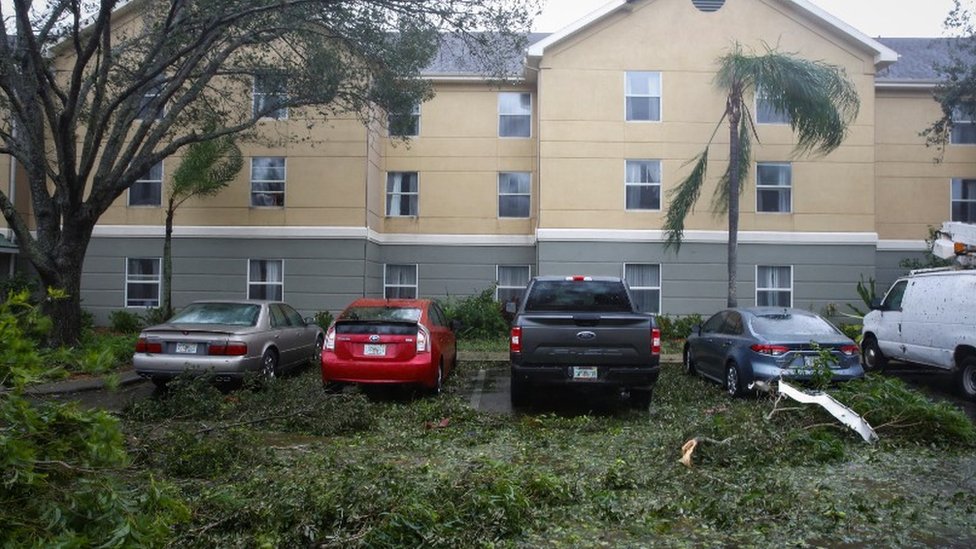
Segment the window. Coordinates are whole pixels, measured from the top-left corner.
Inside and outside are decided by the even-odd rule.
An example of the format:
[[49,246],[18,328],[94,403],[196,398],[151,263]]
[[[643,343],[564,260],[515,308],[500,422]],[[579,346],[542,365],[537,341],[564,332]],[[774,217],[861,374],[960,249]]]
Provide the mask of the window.
[[164,109],[162,105],[157,106],[152,104],[160,95],[165,84],[165,81],[157,81],[149,86],[140,98],[136,118],[140,120],[155,119],[161,119],[164,113]]
[[972,223],[976,223],[976,179],[953,179],[951,193],[951,220],[957,222]]
[[257,299],[279,301],[283,300],[283,260],[249,260],[248,273],[248,299]]
[[252,101],[252,116],[259,118],[267,118],[281,120],[288,118],[288,109],[284,104],[287,100],[285,83],[281,77],[269,74],[255,75],[253,80]]
[[531,270],[529,265],[498,265],[496,268],[496,299],[500,302],[504,303],[517,300],[520,298],[531,277]]
[[125,307],[158,307],[160,303],[161,271],[161,258],[127,258],[125,276]]
[[642,72],[627,72],[625,85],[626,121],[661,121],[661,72]]
[[630,288],[633,299],[639,311],[658,314],[661,308],[661,267],[657,264],[624,264],[624,277]]
[[285,189],[286,169],[284,157],[253,157],[251,164],[251,206],[258,207],[283,207],[285,202]]
[[128,195],[128,206],[161,206],[161,199],[163,172],[163,166],[162,161],[156,164],[146,173],[136,180],[136,182],[130,187]]
[[626,179],[625,183],[626,197],[626,210],[659,210],[661,206],[661,164],[659,160],[627,160],[626,165]]
[[419,185],[417,172],[389,172],[387,180],[387,216],[417,216],[419,209],[418,203],[419,197]]
[[792,307],[792,266],[757,266],[756,285],[756,306]]
[[789,114],[776,109],[769,101],[760,88],[755,95],[756,99],[755,114],[757,123],[762,124],[778,124],[782,125],[791,123]]
[[403,137],[412,136],[418,136],[420,132],[420,104],[414,104],[409,111],[398,113],[390,113],[388,116],[388,130],[390,135]]
[[502,218],[526,218],[530,216],[531,188],[531,175],[526,172],[501,172],[498,177],[498,216]]
[[792,211],[791,175],[792,169],[790,163],[757,163],[756,183],[757,203],[757,212],[788,213]]
[[417,298],[418,292],[418,286],[417,265],[402,265],[386,264],[384,272],[384,295],[386,299],[404,298],[405,299],[413,299]]
[[973,112],[970,109],[976,108],[976,106],[970,106],[965,109],[956,107],[953,111],[952,118],[952,125],[950,135],[950,144],[976,144],[976,122],[974,122]]
[[532,109],[530,93],[508,92],[503,92],[498,95],[499,107],[499,137],[531,137],[531,121]]
[[902,280],[896,282],[888,292],[882,304],[882,310],[889,311],[901,311],[904,294],[907,287],[908,280]]

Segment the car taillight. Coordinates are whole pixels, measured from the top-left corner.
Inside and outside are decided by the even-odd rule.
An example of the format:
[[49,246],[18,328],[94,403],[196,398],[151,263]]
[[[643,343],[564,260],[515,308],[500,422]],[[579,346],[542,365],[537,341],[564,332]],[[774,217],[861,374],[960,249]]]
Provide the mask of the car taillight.
[[237,341],[231,341],[224,343],[213,343],[208,346],[208,354],[214,356],[243,356],[247,354],[247,347],[246,343]]
[[847,345],[849,346],[844,346],[840,348],[841,353],[848,357],[852,356],[856,356],[859,352],[859,347],[856,345]]
[[757,353],[770,356],[781,356],[791,350],[788,347],[776,345],[755,344],[750,347],[750,349]]
[[142,353],[162,353],[162,342],[148,341],[144,338],[139,338],[136,343],[135,352]]
[[336,330],[334,326],[333,326],[328,329],[326,335],[324,345],[325,349],[334,351],[335,347],[336,337]]
[[429,337],[429,333],[425,327],[418,324],[418,330],[416,344],[416,353],[430,352]]
[[510,334],[510,353],[520,353],[522,345],[521,344],[521,327],[512,327]]

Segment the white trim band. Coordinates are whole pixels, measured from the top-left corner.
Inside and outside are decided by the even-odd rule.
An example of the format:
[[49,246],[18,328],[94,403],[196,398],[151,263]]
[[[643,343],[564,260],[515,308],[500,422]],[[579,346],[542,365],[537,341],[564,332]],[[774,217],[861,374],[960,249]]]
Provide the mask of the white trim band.
[[[829,245],[875,245],[878,241],[878,233],[868,232],[782,232],[760,231],[739,231],[739,242],[745,244],[806,244]],[[666,232],[661,230],[609,230],[587,229],[538,229],[537,234],[539,242],[551,241],[560,242],[666,242]],[[683,243],[727,243],[727,231],[697,231],[691,230],[684,233]]]
[[877,244],[877,250],[882,251],[918,252],[924,252],[929,248],[925,240],[879,240]]

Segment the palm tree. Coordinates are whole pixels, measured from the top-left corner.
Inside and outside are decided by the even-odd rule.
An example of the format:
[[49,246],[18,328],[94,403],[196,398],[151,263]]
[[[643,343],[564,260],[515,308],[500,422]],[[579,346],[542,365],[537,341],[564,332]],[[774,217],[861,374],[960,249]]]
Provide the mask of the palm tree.
[[172,299],[172,265],[171,248],[175,210],[190,198],[214,196],[229,184],[243,168],[242,154],[232,135],[224,135],[210,140],[194,143],[187,147],[186,151],[172,178],[167,206],[163,258],[163,295],[161,307],[161,315],[167,319],[173,314]]
[[716,191],[714,203],[715,211],[728,210],[728,307],[735,307],[737,303],[735,288],[739,215],[739,199],[752,157],[752,136],[758,138],[746,100],[759,93],[772,109],[789,117],[789,124],[798,138],[794,154],[811,153],[825,155],[837,148],[844,140],[850,123],[857,117],[860,103],[854,84],[848,79],[843,68],[818,61],[809,61],[768,48],[761,54],[743,52],[740,44],[735,44],[731,52],[717,59],[720,67],[714,82],[726,96],[726,108],[703,152],[690,161],[694,166],[689,176],[669,194],[671,201],[666,215],[665,228],[667,235],[666,248],[680,249],[686,217],[693,209],[705,180],[710,147],[723,122],[729,121],[729,163]]

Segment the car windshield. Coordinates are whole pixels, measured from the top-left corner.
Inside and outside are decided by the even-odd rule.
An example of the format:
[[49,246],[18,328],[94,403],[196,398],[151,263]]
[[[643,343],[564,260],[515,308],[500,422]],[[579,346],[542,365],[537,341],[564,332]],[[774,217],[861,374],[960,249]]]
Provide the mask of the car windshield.
[[633,309],[623,284],[615,281],[540,280],[533,285],[525,305],[525,311],[581,311],[604,312],[631,312]]
[[191,324],[215,324],[245,326],[256,326],[260,311],[260,305],[254,304],[230,303],[196,303],[190,305],[171,319],[168,323]]
[[751,325],[754,332],[767,337],[788,336],[795,336],[804,337],[830,335],[838,335],[839,333],[831,324],[819,317],[786,313],[756,315],[751,321]]
[[337,320],[364,321],[396,321],[419,322],[423,311],[419,308],[396,307],[352,307],[344,311]]

